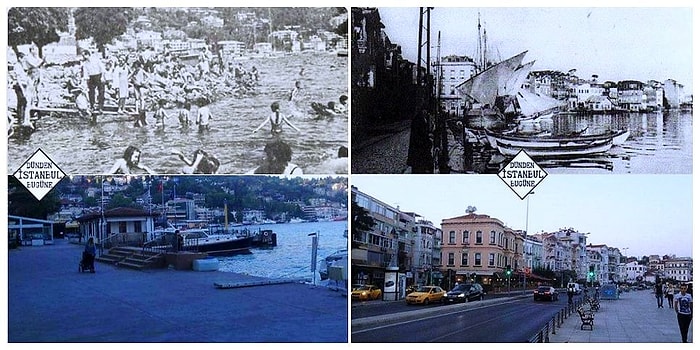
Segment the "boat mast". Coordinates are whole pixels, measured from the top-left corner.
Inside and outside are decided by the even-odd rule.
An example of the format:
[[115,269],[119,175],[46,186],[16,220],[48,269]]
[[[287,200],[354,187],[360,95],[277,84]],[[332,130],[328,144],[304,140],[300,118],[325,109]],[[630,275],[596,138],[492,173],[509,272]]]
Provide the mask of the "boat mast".
[[478,52],[477,53],[478,57],[477,62],[477,70],[482,72],[483,62],[482,41],[481,33],[480,12],[478,14],[478,43],[477,48]]

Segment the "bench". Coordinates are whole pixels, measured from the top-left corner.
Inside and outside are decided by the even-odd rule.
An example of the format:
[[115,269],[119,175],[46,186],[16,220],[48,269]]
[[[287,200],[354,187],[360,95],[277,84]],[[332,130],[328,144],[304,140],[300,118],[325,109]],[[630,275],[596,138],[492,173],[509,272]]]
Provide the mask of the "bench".
[[582,323],[581,326],[581,330],[583,330],[584,326],[588,326],[592,332],[593,328],[594,315],[591,313],[586,313],[581,307],[577,308],[577,311],[580,317]]

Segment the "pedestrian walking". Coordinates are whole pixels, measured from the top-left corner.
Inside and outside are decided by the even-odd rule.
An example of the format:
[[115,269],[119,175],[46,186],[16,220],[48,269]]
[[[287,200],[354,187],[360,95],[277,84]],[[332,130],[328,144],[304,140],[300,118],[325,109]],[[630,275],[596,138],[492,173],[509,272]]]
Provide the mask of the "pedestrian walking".
[[657,302],[657,308],[663,308],[663,305],[664,293],[662,284],[658,281],[655,285],[655,295]]
[[682,339],[683,344],[688,342],[688,332],[690,324],[692,320],[692,295],[687,292],[688,286],[687,284],[682,284],[680,287],[680,292],[674,296],[674,308],[677,314],[677,318]]
[[674,286],[669,283],[667,283],[666,286],[666,296],[668,303],[668,307],[669,309],[673,308],[674,292]]

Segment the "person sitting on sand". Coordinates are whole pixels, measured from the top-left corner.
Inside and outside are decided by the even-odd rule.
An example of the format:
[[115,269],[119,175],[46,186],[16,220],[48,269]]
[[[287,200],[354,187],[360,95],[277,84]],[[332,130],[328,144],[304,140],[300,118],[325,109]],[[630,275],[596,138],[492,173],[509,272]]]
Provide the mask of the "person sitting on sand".
[[137,147],[130,145],[124,152],[123,157],[117,160],[113,166],[108,173],[111,174],[134,174],[135,171],[142,170],[150,174],[155,174],[151,169],[144,165],[140,163],[140,159],[141,151]]

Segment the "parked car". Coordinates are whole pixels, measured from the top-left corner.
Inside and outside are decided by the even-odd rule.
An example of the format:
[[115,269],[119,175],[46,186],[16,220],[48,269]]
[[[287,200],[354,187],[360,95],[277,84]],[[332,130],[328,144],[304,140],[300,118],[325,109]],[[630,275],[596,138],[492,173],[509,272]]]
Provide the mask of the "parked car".
[[415,291],[407,295],[405,299],[407,304],[422,304],[426,305],[430,303],[437,302],[441,302],[446,293],[441,287],[435,286],[422,286]]
[[365,285],[363,286],[359,286],[354,288],[351,293],[351,300],[358,300],[362,301],[380,299],[382,295],[381,289],[375,286],[369,285]]
[[456,285],[453,289],[446,293],[442,303],[463,302],[478,300],[483,300],[484,292],[483,288],[480,284],[476,283],[469,284],[462,284]]
[[534,301],[543,300],[555,301],[558,300],[558,293],[554,287],[550,286],[539,286],[534,292]]

